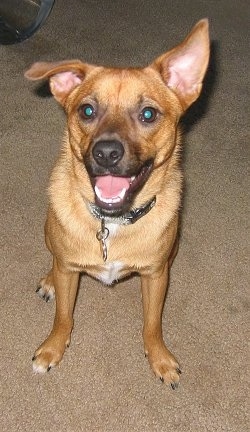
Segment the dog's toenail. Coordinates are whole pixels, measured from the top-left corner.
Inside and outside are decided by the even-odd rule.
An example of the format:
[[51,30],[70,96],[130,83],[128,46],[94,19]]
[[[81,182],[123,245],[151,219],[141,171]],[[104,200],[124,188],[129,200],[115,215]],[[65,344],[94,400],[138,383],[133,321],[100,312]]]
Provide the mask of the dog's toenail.
[[51,369],[51,366],[48,366],[47,371],[48,373]]
[[35,354],[32,358],[32,361],[35,361],[36,357]]
[[178,368],[176,368],[177,373],[180,375],[182,374],[182,371]]
[[174,390],[176,390],[177,386],[175,383],[171,383],[171,388]]
[[38,293],[41,287],[40,286],[38,287],[37,288],[35,292]]
[[161,382],[164,383],[164,378],[162,377],[160,377]]

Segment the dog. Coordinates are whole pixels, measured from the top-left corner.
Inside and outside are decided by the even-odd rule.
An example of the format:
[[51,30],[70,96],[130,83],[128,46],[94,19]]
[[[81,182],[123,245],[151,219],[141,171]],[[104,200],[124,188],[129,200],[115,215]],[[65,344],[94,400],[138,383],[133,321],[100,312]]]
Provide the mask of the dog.
[[46,277],[42,279],[37,290],[38,294],[47,301],[56,296],[56,311],[53,327],[48,337],[37,350],[33,358],[33,369],[37,374],[48,371],[60,362],[70,342],[73,325],[73,314],[80,272],[84,272],[106,284],[111,284],[124,277],[136,273],[140,276],[143,308],[143,332],[144,350],[154,374],[174,389],[178,386],[181,370],[178,362],[164,344],[162,332],[162,313],[168,282],[169,270],[178,248],[178,218],[182,186],[182,173],[179,166],[180,140],[179,119],[200,94],[209,59],[208,19],[202,19],[194,27],[182,43],[154,60],[151,64],[143,68],[113,68],[92,65],[76,60],[69,60],[52,63],[42,62],[34,63],[25,73],[26,78],[33,80],[49,79],[51,92],[64,109],[67,116],[67,123],[62,150],[51,176],[49,190],[49,206],[45,230],[46,244],[53,257],[53,267]]

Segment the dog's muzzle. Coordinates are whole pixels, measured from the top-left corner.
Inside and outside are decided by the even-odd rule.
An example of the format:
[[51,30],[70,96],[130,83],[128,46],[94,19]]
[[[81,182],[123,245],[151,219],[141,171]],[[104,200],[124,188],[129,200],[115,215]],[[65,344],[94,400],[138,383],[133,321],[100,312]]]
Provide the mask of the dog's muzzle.
[[143,162],[133,155],[129,156],[128,147],[125,151],[125,145],[118,139],[100,139],[96,141],[90,149],[85,161],[85,165],[87,169],[95,194],[95,204],[102,209],[108,216],[117,215],[123,215],[128,209],[133,200],[134,195],[144,184],[148,178],[153,168],[153,159]]
[[122,214],[127,210],[133,199],[134,193],[138,191],[144,184],[148,178],[152,170],[153,164],[152,158],[143,163],[134,161],[132,165],[128,167],[127,156],[125,152],[124,144],[118,139],[106,139],[96,141],[90,151],[90,156],[87,161],[86,165],[95,194],[95,204],[101,208],[107,215],[118,214]]

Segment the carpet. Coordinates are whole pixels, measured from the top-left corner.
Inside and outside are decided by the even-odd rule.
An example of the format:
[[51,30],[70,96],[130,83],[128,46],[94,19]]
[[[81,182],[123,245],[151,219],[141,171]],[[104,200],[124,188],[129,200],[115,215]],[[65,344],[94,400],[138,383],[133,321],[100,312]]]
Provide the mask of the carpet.
[[[248,174],[249,153],[249,7],[246,1],[158,0],[136,1],[56,0],[51,14],[43,26],[33,37],[19,44],[0,47],[1,93],[0,139],[1,221],[0,257],[1,347],[0,368],[1,390],[1,431],[74,432],[163,432],[232,432],[247,431],[249,427],[249,244],[247,236],[249,225],[249,178]],[[65,119],[63,111],[48,93],[46,86],[25,80],[22,73],[36,60],[52,61],[78,57],[90,63],[120,66],[146,64],[181,41],[196,22],[203,17],[209,17],[212,54],[202,96],[182,120],[185,133],[182,161],[185,176],[185,191],[181,212],[181,238],[179,252],[172,268],[170,285],[163,315],[163,329],[166,343],[180,362],[183,371],[179,388],[174,392],[154,377],[144,356],[142,340],[142,309],[138,276],[111,287],[106,287],[86,276],[82,276],[75,312],[75,325],[71,345],[59,367],[42,376],[32,374],[32,354],[51,328],[55,304],[43,302],[35,293],[36,284],[50,267],[51,258],[44,244],[43,227],[46,215],[48,178],[59,150]]]

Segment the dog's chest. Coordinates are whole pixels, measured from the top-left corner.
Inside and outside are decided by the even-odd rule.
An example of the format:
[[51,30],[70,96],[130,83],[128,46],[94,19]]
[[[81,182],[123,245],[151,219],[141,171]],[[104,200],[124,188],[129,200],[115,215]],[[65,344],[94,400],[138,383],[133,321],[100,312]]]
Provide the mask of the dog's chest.
[[[109,285],[116,281],[120,278],[124,265],[121,261],[115,261],[111,262],[103,263],[103,264],[100,271],[98,272],[97,277],[100,280],[104,283],[108,285]],[[116,235],[119,230],[119,225],[115,224],[111,223],[113,224],[107,224],[106,228],[107,228],[109,233],[108,237],[106,241],[107,252],[107,256],[108,256],[110,247],[111,247],[112,242],[112,238]]]
[[105,284],[110,285],[114,282],[117,281],[120,277],[121,272],[124,266],[122,262],[116,261],[112,262],[111,262],[104,264],[103,265],[101,271],[97,274],[97,278],[103,282]]

